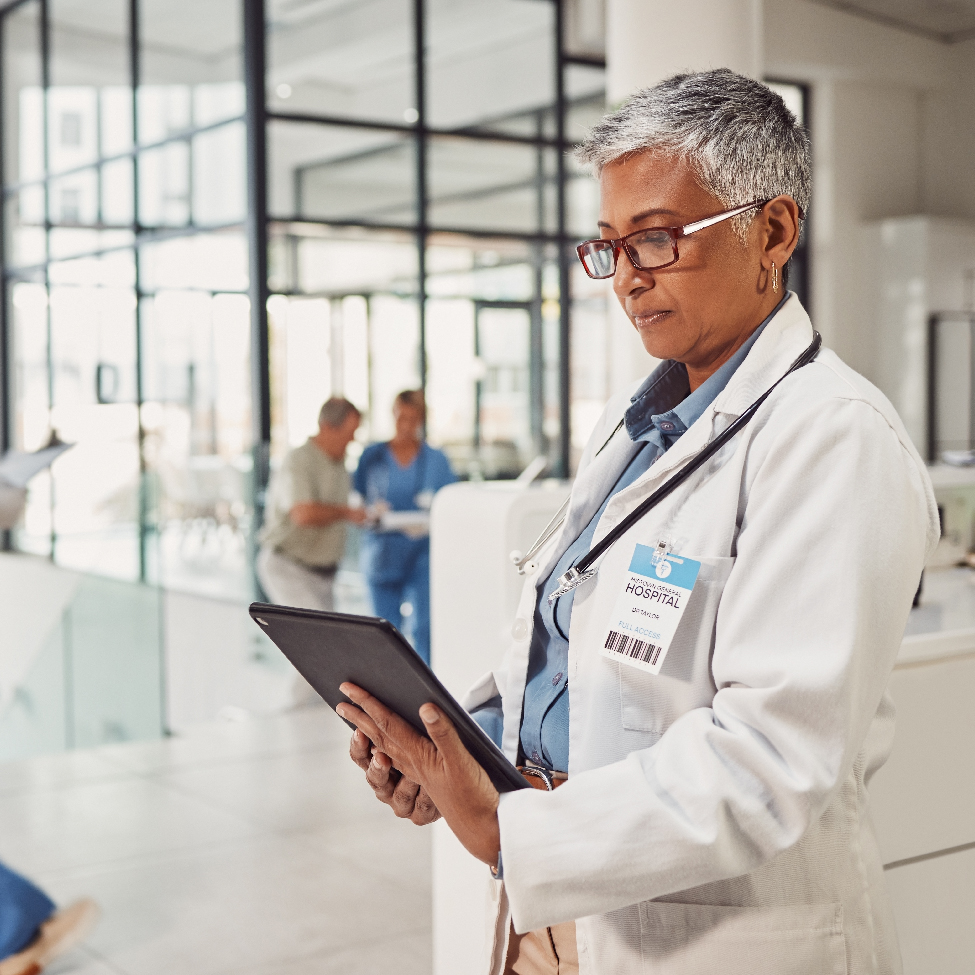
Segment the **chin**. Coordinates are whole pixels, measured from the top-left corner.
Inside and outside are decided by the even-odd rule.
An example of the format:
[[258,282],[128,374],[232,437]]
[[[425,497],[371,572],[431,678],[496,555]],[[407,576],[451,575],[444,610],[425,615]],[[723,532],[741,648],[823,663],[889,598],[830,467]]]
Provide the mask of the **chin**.
[[634,323],[634,327],[638,334],[645,350],[652,357],[663,360],[668,359],[678,359],[685,349],[674,337],[651,327],[641,328]]

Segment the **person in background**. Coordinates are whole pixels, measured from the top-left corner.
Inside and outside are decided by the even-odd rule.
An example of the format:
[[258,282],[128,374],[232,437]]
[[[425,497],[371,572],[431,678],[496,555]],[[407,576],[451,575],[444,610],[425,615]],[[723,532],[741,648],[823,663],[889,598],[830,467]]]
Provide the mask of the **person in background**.
[[[364,570],[375,614],[399,627],[401,623],[401,605],[408,600],[412,607],[411,634],[413,646],[426,662],[430,662],[429,551],[429,511],[435,491],[456,480],[445,453],[427,445],[422,436],[426,415],[423,393],[419,390],[406,390],[396,396],[393,407],[395,434],[389,442],[372,444],[363,452],[353,479],[354,488],[364,499],[371,518],[363,549]],[[412,517],[396,515],[407,512],[417,513]]]
[[100,915],[99,907],[91,899],[82,899],[61,910],[57,910],[53,901],[41,890],[29,881],[0,863],[0,975],[36,975],[49,963],[81,942],[93,928]]
[[345,466],[346,449],[354,437],[362,416],[359,411],[348,399],[332,397],[322,406],[319,416],[319,433],[288,453],[281,467],[271,478],[265,512],[265,525],[259,538],[261,546],[256,565],[258,579],[272,602],[293,607],[330,611],[334,608],[333,588],[336,572],[344,553],[347,522],[362,523],[365,517],[364,510],[349,507],[350,479]]

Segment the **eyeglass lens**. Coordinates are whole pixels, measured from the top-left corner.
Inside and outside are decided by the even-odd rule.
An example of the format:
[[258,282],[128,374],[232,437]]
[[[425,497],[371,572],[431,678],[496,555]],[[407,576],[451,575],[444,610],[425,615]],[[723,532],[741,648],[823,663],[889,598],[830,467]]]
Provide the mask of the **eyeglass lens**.
[[[672,263],[676,258],[674,240],[667,231],[653,228],[626,238],[626,246],[630,255],[635,256],[635,263],[640,269],[649,270]],[[587,272],[593,277],[599,278],[612,276],[616,268],[615,252],[611,241],[591,241],[582,246],[580,255]]]

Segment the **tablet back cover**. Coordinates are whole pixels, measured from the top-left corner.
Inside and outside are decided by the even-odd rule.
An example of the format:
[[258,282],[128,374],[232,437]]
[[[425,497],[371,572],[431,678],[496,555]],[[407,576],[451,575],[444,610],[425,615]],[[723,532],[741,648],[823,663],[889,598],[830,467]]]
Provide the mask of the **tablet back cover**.
[[337,689],[345,680],[363,688],[404,719],[419,733],[429,737],[417,711],[424,703],[432,702],[439,706],[451,720],[464,744],[485,770],[499,791],[510,791],[527,786],[523,778],[444,687],[395,627],[386,620],[255,603],[250,606],[250,615],[333,710],[337,704],[350,701]]

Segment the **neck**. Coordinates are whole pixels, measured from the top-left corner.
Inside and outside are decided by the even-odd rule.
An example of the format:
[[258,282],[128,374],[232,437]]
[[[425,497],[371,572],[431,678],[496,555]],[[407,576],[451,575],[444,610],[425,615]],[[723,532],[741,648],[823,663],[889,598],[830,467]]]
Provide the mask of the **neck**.
[[389,441],[390,445],[396,448],[417,448],[420,443],[420,439],[414,435],[402,435],[397,434]]
[[684,363],[687,370],[690,391],[694,392],[699,387],[734,355],[756,330],[773,312],[783,298],[783,294],[769,291],[756,312],[752,317],[755,323],[740,330],[728,344],[713,350],[705,361],[689,362]]
[[337,453],[331,438],[324,431],[320,431],[318,434],[311,438],[316,447],[333,460],[340,461],[344,458],[344,449]]

